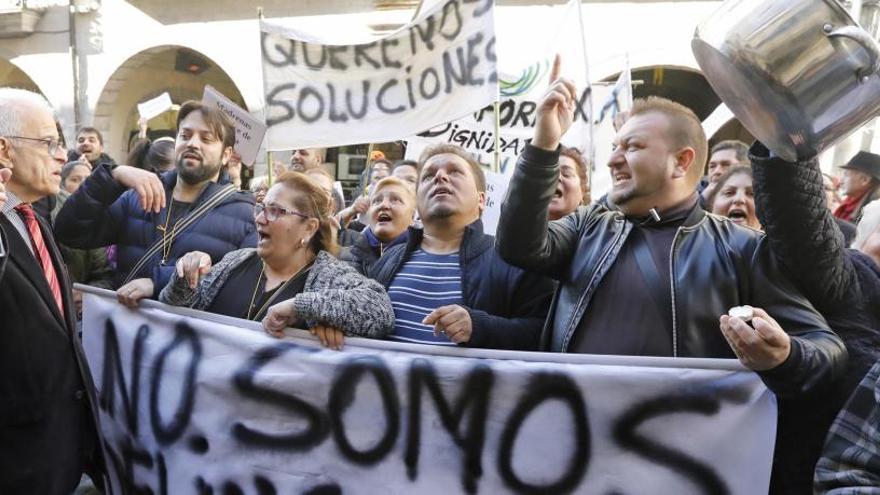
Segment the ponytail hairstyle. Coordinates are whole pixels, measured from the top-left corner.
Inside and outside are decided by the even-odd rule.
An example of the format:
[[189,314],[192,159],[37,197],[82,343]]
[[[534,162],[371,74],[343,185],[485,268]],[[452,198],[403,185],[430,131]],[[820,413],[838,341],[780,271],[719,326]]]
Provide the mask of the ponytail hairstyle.
[[127,157],[126,164],[138,168],[154,172],[160,174],[173,168],[175,143],[173,139],[164,137],[153,141],[146,139],[141,139],[137,141]]

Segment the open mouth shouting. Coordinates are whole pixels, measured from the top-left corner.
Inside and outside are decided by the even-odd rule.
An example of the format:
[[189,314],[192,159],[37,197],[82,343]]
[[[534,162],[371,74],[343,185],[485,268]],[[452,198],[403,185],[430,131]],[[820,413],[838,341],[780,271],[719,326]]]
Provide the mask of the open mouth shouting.
[[748,214],[746,210],[742,207],[734,206],[729,209],[726,216],[736,223],[743,224],[747,224],[748,220]]
[[388,225],[393,223],[393,216],[388,210],[383,210],[377,214],[376,220],[378,225]]
[[631,179],[630,175],[624,172],[615,172],[612,177],[613,186],[617,187],[622,186],[628,184]]
[[258,227],[257,231],[258,239],[258,246],[261,246],[267,243],[271,240],[271,236],[266,229]]

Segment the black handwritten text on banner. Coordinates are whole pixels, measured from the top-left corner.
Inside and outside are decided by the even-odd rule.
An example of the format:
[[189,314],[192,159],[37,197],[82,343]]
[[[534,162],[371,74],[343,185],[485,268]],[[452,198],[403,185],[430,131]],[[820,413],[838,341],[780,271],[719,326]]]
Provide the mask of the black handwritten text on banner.
[[167,494],[208,493],[572,493],[605,494],[666,493],[753,494],[767,491],[775,425],[775,401],[756,375],[745,371],[630,366],[623,357],[614,364],[580,364],[546,361],[529,362],[534,354],[476,351],[521,359],[471,358],[419,353],[425,346],[350,340],[344,352],[320,350],[304,339],[278,341],[259,332],[158,309],[159,305],[133,312],[118,305],[110,295],[85,295],[84,345],[99,393],[101,428],[115,492]]
[[290,30],[263,22],[260,27],[270,149],[284,149],[394,140],[454,119],[489,104],[497,94],[497,80],[492,0],[449,0],[441,3],[419,20],[387,37],[370,43],[357,45],[329,45],[306,41]]

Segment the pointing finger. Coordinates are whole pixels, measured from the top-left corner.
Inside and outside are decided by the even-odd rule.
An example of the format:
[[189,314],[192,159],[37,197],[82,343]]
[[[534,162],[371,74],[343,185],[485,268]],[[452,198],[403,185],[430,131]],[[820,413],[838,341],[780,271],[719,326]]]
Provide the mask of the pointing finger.
[[551,84],[558,79],[561,72],[561,56],[557,53],[554,58],[550,74],[549,82]]

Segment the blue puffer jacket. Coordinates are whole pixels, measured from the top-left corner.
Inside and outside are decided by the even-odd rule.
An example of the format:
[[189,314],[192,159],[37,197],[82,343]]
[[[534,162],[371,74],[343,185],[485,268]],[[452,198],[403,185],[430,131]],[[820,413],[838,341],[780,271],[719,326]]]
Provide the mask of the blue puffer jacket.
[[[158,213],[146,212],[140,207],[137,192],[125,188],[112,178],[109,167],[102,166],[96,168],[76,192],[71,195],[58,214],[55,225],[55,237],[61,243],[77,249],[89,249],[114,244],[118,245],[116,282],[121,283],[143,255],[161,236],[160,227],[167,217],[165,207]],[[242,248],[256,246],[257,237],[253,215],[254,198],[248,191],[234,194],[200,218],[196,223],[175,237],[168,260],[162,265],[160,252],[136,274],[135,278],[151,278],[154,283],[154,298],[171,278],[177,258],[185,253],[196,250],[208,253],[216,264],[226,253]],[[222,173],[219,181],[208,185],[192,206],[196,207],[229,183],[228,175]],[[169,204],[178,175],[172,170],[161,177],[166,193]]]
[[[465,345],[469,347],[520,350],[537,350],[540,335],[555,286],[549,278],[526,272],[503,261],[494,250],[494,237],[483,233],[482,221],[478,220],[466,228],[461,244],[459,256],[463,305],[469,312],[473,327],[471,340]],[[421,245],[424,230],[410,227],[407,242],[390,247],[373,265],[369,275],[387,288],[413,252]]]

